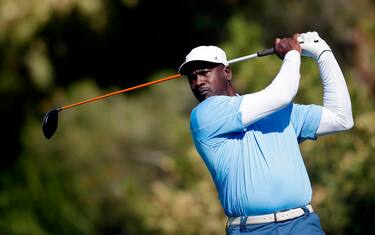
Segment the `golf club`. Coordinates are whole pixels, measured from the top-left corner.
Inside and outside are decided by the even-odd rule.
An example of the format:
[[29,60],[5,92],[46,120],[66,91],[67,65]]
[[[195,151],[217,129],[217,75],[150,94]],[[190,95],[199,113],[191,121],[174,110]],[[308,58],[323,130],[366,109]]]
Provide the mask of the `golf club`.
[[[100,96],[85,100],[58,108],[55,108],[48,111],[44,117],[42,127],[43,133],[46,139],[50,139],[56,131],[58,123],[58,113],[63,110],[64,110],[91,102],[102,99],[112,96],[130,91],[148,86],[166,81],[178,78],[182,76],[181,74],[176,74],[174,75],[168,76],[160,79],[142,84],[121,90]],[[270,49],[261,50],[256,53],[245,56],[230,60],[227,62],[230,64],[246,60],[269,55],[276,53],[274,48],[268,48]]]

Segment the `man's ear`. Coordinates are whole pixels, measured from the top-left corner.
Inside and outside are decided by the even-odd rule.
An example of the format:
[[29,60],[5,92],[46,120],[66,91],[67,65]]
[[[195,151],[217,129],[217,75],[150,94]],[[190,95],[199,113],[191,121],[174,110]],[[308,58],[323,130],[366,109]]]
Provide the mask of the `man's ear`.
[[229,66],[225,66],[224,71],[226,75],[226,78],[229,83],[231,83],[232,77],[232,72],[230,67]]

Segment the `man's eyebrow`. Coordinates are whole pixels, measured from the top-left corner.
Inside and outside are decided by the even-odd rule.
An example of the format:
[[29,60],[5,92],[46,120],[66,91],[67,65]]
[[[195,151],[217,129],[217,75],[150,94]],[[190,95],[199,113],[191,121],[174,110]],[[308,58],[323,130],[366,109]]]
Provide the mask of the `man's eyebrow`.
[[212,70],[208,68],[203,68],[205,69],[199,69],[192,71],[197,73],[204,72],[208,72]]
[[206,73],[211,71],[213,69],[207,68],[203,68],[205,69],[196,69],[192,71],[191,72],[186,74],[189,78],[190,75],[190,77],[197,74]]

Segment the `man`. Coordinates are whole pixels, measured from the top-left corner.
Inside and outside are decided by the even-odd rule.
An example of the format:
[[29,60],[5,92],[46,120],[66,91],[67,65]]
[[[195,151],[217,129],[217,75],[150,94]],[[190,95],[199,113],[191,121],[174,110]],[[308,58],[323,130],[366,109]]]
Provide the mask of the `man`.
[[[317,136],[350,129],[353,125],[350,97],[340,68],[330,48],[316,32],[309,32],[300,35],[296,33],[292,38],[276,39],[274,46],[277,54],[283,61],[280,71],[270,85],[263,90],[252,94],[238,95],[231,84],[232,73],[223,50],[214,46],[202,46],[195,48],[186,56],[186,60],[179,68],[180,73],[187,76],[193,93],[200,103],[191,113],[191,131],[196,148],[204,161],[214,181],[223,209],[228,217],[227,234],[323,234],[318,217],[314,212],[310,204],[312,192],[310,183],[298,144],[307,139],[315,140]],[[301,54],[313,58],[318,64],[324,91],[323,98],[323,106],[313,105],[303,105],[292,103],[299,87]]]

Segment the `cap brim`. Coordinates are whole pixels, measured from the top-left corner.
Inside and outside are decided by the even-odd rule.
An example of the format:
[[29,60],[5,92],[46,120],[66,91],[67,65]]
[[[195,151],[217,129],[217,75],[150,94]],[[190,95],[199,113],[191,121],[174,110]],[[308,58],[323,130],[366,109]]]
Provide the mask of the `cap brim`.
[[179,68],[179,73],[183,75],[186,75],[194,71],[195,70],[200,69],[213,68],[223,63],[218,63],[206,61],[200,60],[194,60],[192,61],[188,61],[182,64]]

